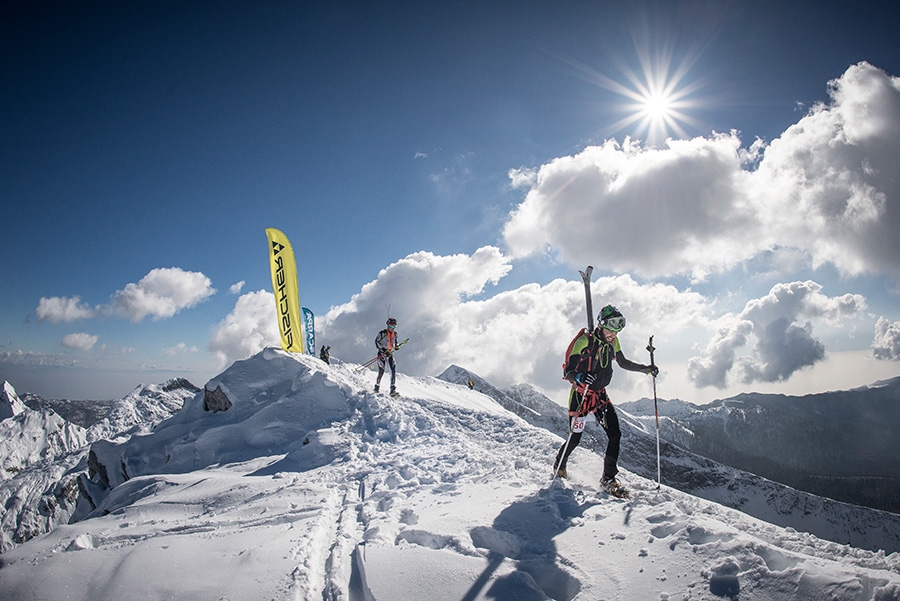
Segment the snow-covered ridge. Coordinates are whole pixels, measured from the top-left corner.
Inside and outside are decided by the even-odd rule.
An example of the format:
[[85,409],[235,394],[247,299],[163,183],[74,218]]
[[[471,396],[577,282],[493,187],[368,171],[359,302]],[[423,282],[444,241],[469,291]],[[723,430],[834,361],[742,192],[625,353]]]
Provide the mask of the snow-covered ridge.
[[[61,598],[102,600],[129,598],[422,600],[553,599],[586,601],[600,599],[824,599],[900,601],[900,557],[821,540],[809,534],[782,528],[664,486],[624,469],[621,477],[636,493],[629,503],[608,498],[593,487],[603,458],[580,446],[571,457],[572,481],[550,480],[549,461],[562,439],[550,430],[532,425],[478,390],[434,378],[398,377],[399,400],[371,392],[373,376],[350,365],[326,365],[314,358],[269,349],[234,365],[206,385],[205,390],[220,390],[231,403],[227,410],[208,410],[203,391],[186,401],[183,409],[158,425],[120,440],[95,442],[93,490],[98,507],[88,516],[5,552],[0,577],[0,598]],[[521,410],[538,420],[542,401],[519,387]]]
[[10,407],[12,415],[0,422],[0,503],[4,508],[0,524],[0,552],[45,533],[70,520],[82,518],[93,509],[85,492],[85,479],[88,469],[87,457],[90,443],[106,437],[128,436],[170,416],[180,409],[185,399],[200,391],[185,380],[173,380],[161,385],[142,385],[122,399],[109,403],[104,418],[87,428],[71,423],[50,408],[53,402],[38,402],[42,409],[36,410],[25,405],[8,382],[4,384],[0,407]]
[[[674,488],[741,511],[775,525],[811,533],[821,538],[873,550],[900,551],[900,515],[844,503],[798,490],[751,473],[723,465],[664,440],[662,444],[662,467],[663,483]],[[472,381],[475,387],[530,423],[556,433],[565,432],[567,419],[564,409],[526,384],[503,390],[497,389],[479,377],[457,366],[451,366],[439,377],[459,384]],[[657,477],[655,425],[652,419],[635,417],[622,407],[654,414],[652,401],[642,400],[617,405],[623,434],[620,465],[637,474],[653,480]],[[601,454],[605,452],[606,440],[601,428],[586,428],[580,445]],[[676,414],[685,415],[698,410],[697,406],[679,401],[670,401],[662,405],[668,415]],[[662,421],[665,438],[678,441],[678,422],[665,416]],[[688,437],[694,434],[683,430]]]

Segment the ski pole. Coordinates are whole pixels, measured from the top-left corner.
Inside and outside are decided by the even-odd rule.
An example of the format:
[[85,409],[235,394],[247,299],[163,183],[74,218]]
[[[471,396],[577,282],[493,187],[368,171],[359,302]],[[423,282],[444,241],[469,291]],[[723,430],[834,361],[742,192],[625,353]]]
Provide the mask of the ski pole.
[[[380,354],[372,359],[361,365],[356,368],[356,371],[361,371],[375,363],[380,357]],[[398,349],[409,341],[409,338],[407,338],[398,344],[393,351]]]
[[[656,387],[656,375],[652,375],[652,383],[655,415],[656,427],[657,464],[657,490],[660,490],[661,484],[661,467],[660,444],[660,439],[659,418]],[[650,354],[650,361],[651,367],[655,367],[654,357],[653,336],[650,336],[647,348]]]

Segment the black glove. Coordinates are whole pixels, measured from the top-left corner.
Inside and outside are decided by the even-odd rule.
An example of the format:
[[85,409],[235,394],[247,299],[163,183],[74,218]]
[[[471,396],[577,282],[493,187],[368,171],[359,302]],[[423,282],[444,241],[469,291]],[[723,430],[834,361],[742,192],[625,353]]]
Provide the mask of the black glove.
[[581,384],[588,388],[590,387],[593,382],[594,382],[595,378],[592,374],[588,373],[582,374],[577,374],[575,379],[576,383]]
[[644,374],[648,374],[655,378],[658,374],[659,372],[659,368],[655,365],[652,365],[648,366],[644,366],[646,367],[642,370]]

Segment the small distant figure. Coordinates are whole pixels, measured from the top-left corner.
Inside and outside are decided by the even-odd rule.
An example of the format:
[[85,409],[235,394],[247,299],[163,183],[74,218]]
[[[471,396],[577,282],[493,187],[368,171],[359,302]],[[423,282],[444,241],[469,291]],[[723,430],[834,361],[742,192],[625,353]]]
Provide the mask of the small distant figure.
[[374,389],[375,393],[380,391],[380,383],[384,374],[386,366],[390,366],[391,370],[390,393],[391,396],[400,396],[396,389],[396,363],[393,355],[393,351],[399,348],[398,337],[396,332],[397,322],[396,318],[389,318],[386,323],[387,327],[379,332],[375,340],[375,344],[378,350],[378,373]]
[[468,388],[470,389],[474,389],[474,383],[470,378],[467,382]]
[[323,344],[320,353],[319,358],[327,364],[330,364],[330,347]]

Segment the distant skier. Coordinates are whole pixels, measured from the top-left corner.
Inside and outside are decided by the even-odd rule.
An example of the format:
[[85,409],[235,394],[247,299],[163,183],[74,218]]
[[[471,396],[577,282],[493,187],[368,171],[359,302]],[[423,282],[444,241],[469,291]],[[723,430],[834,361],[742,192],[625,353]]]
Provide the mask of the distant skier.
[[569,398],[569,436],[557,453],[553,469],[556,476],[567,477],[566,466],[568,457],[580,441],[586,422],[588,414],[593,413],[598,424],[603,427],[609,439],[604,460],[604,469],[600,484],[601,489],[615,496],[626,496],[627,492],[616,479],[621,436],[618,417],[605,389],[613,377],[612,358],[623,369],[657,376],[658,368],[654,365],[644,365],[633,362],[626,358],[621,350],[617,335],[625,326],[625,318],[613,305],[606,305],[599,313],[597,327],[590,334],[584,334],[576,340],[565,367],[565,378],[573,384]]
[[330,364],[330,346],[322,345],[320,353],[319,358],[327,364]]
[[396,363],[392,353],[400,346],[396,332],[397,320],[394,318],[389,318],[386,323],[387,327],[379,332],[375,340],[375,344],[378,350],[378,373],[374,389],[375,393],[380,391],[380,383],[384,374],[386,365],[390,365],[391,373],[390,392],[391,396],[398,396],[396,389]]

